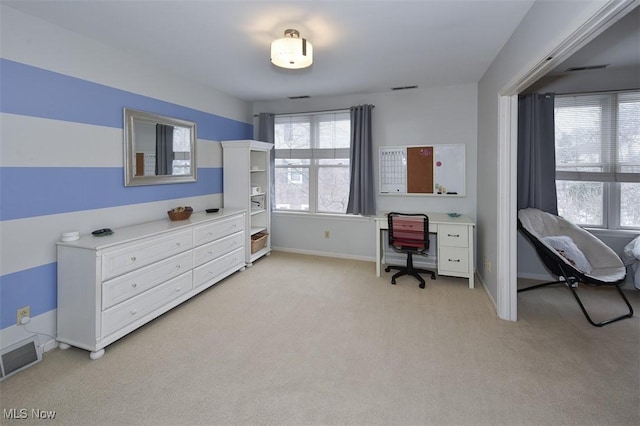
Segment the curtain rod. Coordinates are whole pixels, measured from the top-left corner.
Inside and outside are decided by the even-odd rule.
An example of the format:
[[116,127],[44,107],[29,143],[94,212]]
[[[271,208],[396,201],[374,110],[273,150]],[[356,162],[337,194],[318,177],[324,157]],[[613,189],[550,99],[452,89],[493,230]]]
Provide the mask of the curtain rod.
[[[351,106],[346,108],[338,108],[325,110],[309,111],[291,113],[287,113],[271,114],[274,115],[296,115],[300,114],[300,115],[304,114],[321,113],[327,112],[344,111],[350,110]],[[253,117],[257,117],[260,115],[258,114],[254,114]],[[375,108],[375,105],[372,105],[372,108]]]

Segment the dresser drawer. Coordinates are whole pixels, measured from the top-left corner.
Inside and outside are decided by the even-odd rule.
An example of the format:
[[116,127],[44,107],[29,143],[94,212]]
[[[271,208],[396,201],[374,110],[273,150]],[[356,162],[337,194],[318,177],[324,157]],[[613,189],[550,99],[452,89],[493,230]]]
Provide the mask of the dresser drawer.
[[443,246],[462,247],[468,247],[469,242],[468,233],[468,227],[459,225],[449,225],[439,224],[438,229],[438,244]]
[[193,232],[193,236],[194,246],[198,246],[235,233],[244,229],[244,216],[237,216],[212,223],[194,227]]
[[130,324],[161,307],[171,301],[188,292],[192,287],[192,275],[191,271],[158,286],[157,286],[146,292],[102,312],[102,335],[105,337]]
[[200,266],[221,256],[234,250],[242,247],[244,243],[244,232],[239,232],[210,243],[198,247],[194,249],[194,266]]
[[469,272],[468,248],[452,247],[440,247],[438,258],[438,272],[445,275],[444,271],[464,273],[465,274]]
[[171,233],[158,237],[153,237],[142,240],[123,249],[103,254],[102,259],[102,279],[106,280],[150,264],[192,248],[192,230],[185,230],[178,232]]
[[238,249],[202,266],[194,269],[193,286],[195,288],[209,281],[230,270],[245,264],[245,256],[243,248]]
[[122,302],[155,286],[161,283],[177,276],[193,268],[192,252],[188,251],[180,254],[152,265],[147,266],[105,282],[102,284],[102,308],[103,310]]

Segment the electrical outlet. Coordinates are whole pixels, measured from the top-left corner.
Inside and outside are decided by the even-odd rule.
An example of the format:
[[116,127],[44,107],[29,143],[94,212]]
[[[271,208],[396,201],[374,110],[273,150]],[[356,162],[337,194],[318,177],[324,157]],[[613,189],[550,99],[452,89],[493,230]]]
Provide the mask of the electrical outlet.
[[19,308],[16,315],[17,321],[17,325],[20,325],[23,318],[26,317],[30,317],[30,306],[24,306],[26,307]]
[[491,271],[491,263],[488,258],[485,257],[484,262],[484,267],[485,271],[490,273]]
[[327,230],[325,230],[324,233],[324,238],[326,238],[326,239],[330,238],[330,232]]

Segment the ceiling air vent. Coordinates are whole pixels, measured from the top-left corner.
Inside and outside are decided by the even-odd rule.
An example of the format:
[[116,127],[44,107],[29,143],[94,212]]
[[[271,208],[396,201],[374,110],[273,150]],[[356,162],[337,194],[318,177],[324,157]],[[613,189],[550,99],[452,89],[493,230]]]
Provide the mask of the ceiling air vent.
[[594,65],[588,66],[572,67],[568,68],[565,72],[569,72],[584,71],[602,69],[606,68],[609,64],[603,64],[601,65]]
[[391,88],[392,91],[404,90],[415,89],[419,87],[416,85],[412,85],[410,86],[400,86]]
[[303,95],[299,96],[293,96],[287,97],[290,99],[303,99],[310,98],[310,96],[308,95]]

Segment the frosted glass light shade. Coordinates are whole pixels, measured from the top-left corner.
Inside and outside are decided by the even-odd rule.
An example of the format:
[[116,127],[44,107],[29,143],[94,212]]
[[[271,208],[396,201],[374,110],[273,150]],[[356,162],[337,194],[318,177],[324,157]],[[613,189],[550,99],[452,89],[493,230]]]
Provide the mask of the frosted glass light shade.
[[271,47],[271,62],[275,65],[283,68],[294,69],[299,69],[309,67],[313,62],[313,47],[306,39],[300,38],[297,30],[286,30],[284,38],[278,39],[272,42]]

